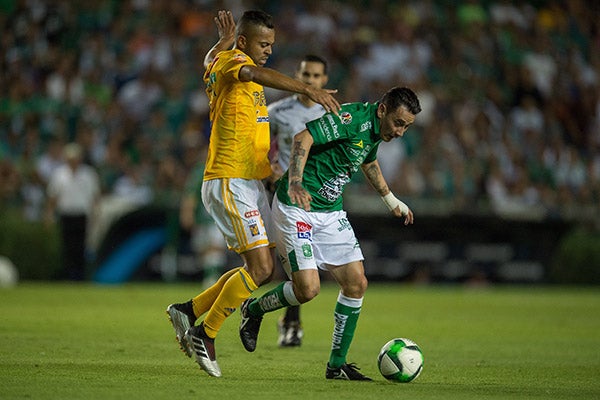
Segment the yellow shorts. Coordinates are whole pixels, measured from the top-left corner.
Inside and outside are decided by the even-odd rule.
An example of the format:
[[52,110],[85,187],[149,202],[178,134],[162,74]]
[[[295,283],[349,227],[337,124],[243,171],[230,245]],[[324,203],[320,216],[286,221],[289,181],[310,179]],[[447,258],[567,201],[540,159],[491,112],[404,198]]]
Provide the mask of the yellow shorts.
[[263,184],[260,180],[251,180],[236,178],[223,178],[204,181],[202,185],[202,200],[206,209],[213,219],[226,240],[228,248],[238,253],[243,253],[254,248],[266,246],[274,247],[274,243],[269,240],[267,233],[271,227],[271,212],[266,191]]

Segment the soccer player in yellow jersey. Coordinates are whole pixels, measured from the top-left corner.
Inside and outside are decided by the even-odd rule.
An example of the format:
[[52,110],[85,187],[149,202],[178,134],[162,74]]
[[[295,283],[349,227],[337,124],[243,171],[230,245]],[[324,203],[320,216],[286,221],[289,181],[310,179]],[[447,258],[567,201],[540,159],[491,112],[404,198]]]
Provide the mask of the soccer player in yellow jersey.
[[[268,237],[271,221],[268,197],[261,180],[269,177],[272,173],[268,157],[270,142],[268,112],[263,86],[303,94],[337,115],[340,105],[331,94],[337,91],[314,87],[264,66],[272,52],[276,36],[271,16],[261,11],[246,11],[236,25],[230,11],[219,11],[215,19],[220,39],[209,51],[204,59],[206,89],[210,105],[211,134],[202,190],[202,202],[225,237],[228,247],[240,255],[245,265],[225,272],[215,284],[186,303],[172,304],[166,309],[181,347],[188,356],[194,356],[199,366],[211,376],[222,376],[217,362],[214,342],[224,320],[248,298],[256,288],[269,280],[273,271],[273,244]],[[201,324],[195,325],[198,318],[206,313]]]

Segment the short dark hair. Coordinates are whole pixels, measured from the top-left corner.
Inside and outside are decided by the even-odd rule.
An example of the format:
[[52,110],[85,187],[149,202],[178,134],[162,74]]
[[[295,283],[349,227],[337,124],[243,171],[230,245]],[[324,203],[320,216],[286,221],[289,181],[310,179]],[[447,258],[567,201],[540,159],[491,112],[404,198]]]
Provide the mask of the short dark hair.
[[384,94],[381,99],[379,103],[385,104],[389,110],[396,110],[399,106],[404,106],[414,115],[418,114],[422,110],[418,99],[415,93],[411,89],[404,87],[393,87]]
[[256,10],[249,10],[244,12],[242,16],[239,20],[236,28],[236,32],[237,36],[242,35],[247,35],[247,31],[250,26],[263,26],[269,29],[274,29],[274,25],[272,16],[264,11]]
[[324,74],[327,75],[328,71],[328,64],[326,60],[324,58],[317,55],[311,54],[306,54],[301,61],[302,62],[315,62],[320,63],[323,65],[324,69]]

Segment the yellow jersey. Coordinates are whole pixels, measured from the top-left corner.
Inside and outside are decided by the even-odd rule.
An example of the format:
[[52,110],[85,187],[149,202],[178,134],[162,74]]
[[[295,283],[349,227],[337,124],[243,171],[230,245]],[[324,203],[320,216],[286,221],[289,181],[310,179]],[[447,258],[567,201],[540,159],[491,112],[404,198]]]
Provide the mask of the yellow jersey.
[[256,65],[251,58],[240,50],[235,49],[219,52],[207,69],[203,78],[206,85],[206,92],[209,97],[211,129],[208,153],[203,180],[223,178],[264,179],[272,173],[268,156],[270,145],[269,121],[265,96],[263,87],[253,81],[243,82],[239,80],[239,71],[243,65]]

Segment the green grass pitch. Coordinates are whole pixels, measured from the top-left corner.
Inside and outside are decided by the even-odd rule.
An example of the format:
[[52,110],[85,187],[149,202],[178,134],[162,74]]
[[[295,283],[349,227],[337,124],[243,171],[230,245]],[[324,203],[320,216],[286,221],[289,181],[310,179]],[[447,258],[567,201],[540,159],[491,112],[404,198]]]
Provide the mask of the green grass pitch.
[[[600,399],[600,292],[597,288],[528,286],[473,288],[458,286],[416,286],[405,284],[370,284],[348,361],[359,364],[362,372],[374,378],[374,382],[329,381],[324,378],[333,322],[332,312],[338,289],[329,283],[324,284],[320,295],[301,309],[306,336],[301,348],[281,349],[276,346],[276,321],[282,312],[269,313],[264,319],[256,353],[245,353],[237,335],[239,314],[235,313],[226,321],[216,343],[223,378],[211,378],[179,350],[165,312],[168,303],[186,300],[195,295],[199,286],[190,284],[129,284],[121,286],[57,283],[25,283],[13,289],[0,289],[0,399],[342,399]],[[408,384],[386,382],[377,372],[376,357],[381,346],[393,337],[407,337],[419,343],[425,355],[424,371],[418,379]]]

